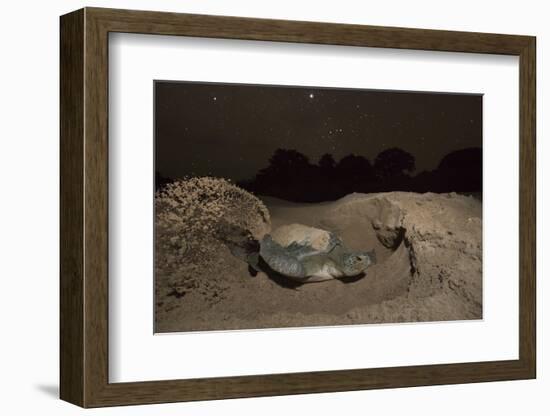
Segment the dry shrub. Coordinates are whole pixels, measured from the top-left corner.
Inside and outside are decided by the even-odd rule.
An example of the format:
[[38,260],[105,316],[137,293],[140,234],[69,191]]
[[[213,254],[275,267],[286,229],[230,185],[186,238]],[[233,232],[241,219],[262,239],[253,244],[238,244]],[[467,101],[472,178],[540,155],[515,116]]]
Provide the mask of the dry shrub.
[[225,230],[233,228],[243,230],[257,238],[269,231],[270,221],[269,212],[263,203],[253,195],[223,179],[210,177],[200,177],[181,180],[169,184],[156,194],[155,202],[156,212],[156,265],[157,279],[161,276],[165,281],[157,281],[157,285],[161,285],[169,291],[175,291],[182,294],[192,291],[197,291],[213,301],[219,300],[227,285],[223,278],[224,263],[221,259],[221,254],[227,251],[222,241]]

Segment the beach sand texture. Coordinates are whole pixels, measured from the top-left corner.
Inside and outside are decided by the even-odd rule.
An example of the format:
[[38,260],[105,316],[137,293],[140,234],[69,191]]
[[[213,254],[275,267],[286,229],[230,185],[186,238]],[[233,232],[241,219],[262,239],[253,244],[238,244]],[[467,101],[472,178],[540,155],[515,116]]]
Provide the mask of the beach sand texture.
[[202,279],[212,279],[211,283],[174,287],[174,270],[156,269],[155,332],[170,332],[318,326],[482,319],[482,206],[479,200],[471,196],[448,194],[391,192],[378,194],[351,194],[337,201],[313,204],[288,202],[268,197],[260,198],[269,210],[270,224],[266,224],[266,232],[280,226],[296,223],[331,231],[340,236],[349,248],[359,250],[376,250],[377,264],[369,268],[365,277],[358,279],[335,280],[298,285],[272,278],[261,272],[252,277],[246,263],[232,255],[227,246],[220,246],[211,262],[212,274],[202,269]]

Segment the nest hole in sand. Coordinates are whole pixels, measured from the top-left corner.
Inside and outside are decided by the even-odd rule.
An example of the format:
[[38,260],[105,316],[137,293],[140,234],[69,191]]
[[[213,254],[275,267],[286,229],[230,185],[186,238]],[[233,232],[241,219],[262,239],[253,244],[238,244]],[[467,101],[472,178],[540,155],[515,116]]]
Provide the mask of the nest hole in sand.
[[344,201],[326,214],[325,218],[321,220],[320,225],[324,226],[338,234],[351,248],[359,250],[375,249],[377,257],[377,265],[384,264],[404,243],[406,231],[402,224],[403,214],[402,209],[387,199],[382,197],[357,200]]
[[284,308],[294,309],[290,304],[296,302],[295,309],[305,311],[302,307],[307,304],[318,313],[329,310],[346,311],[358,306],[378,303],[405,294],[411,281],[413,269],[408,247],[405,243],[406,231],[402,225],[403,219],[402,209],[384,197],[361,195],[351,195],[338,201],[324,204],[296,204],[269,198],[264,199],[272,217],[272,231],[282,226],[293,224],[301,224],[333,232],[340,237],[348,248],[359,251],[375,250],[377,263],[369,268],[366,273],[358,276],[313,283],[297,283],[286,277],[267,271],[257,276],[261,279],[266,278],[277,284],[267,290],[275,294],[278,290],[299,289],[299,297],[285,297]]
[[382,196],[367,198],[363,195],[357,198],[352,195],[339,201],[329,210],[325,214],[318,225],[336,233],[343,239],[346,245],[355,250],[376,250],[377,263],[369,268],[365,277],[357,281],[351,280],[356,290],[361,292],[361,301],[367,303],[376,303],[394,298],[407,292],[414,270],[410,249],[406,243],[406,230],[403,226],[403,220],[404,212],[399,206]]

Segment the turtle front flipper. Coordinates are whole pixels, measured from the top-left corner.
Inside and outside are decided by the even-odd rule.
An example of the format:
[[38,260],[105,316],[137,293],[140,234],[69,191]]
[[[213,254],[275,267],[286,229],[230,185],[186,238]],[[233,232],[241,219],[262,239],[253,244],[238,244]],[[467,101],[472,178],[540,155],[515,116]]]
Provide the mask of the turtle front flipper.
[[285,252],[290,256],[294,257],[300,261],[305,258],[311,256],[319,254],[319,250],[307,245],[302,243],[293,242],[284,248]]
[[254,277],[260,272],[262,271],[259,264],[259,252],[255,252],[257,253],[252,253],[247,255],[246,257],[246,261],[248,265],[248,270],[251,276]]
[[305,268],[304,267],[297,257],[292,255],[283,247],[273,240],[271,236],[267,235],[262,240],[260,244],[260,255],[272,270],[289,277],[299,280],[303,280],[307,277]]
[[342,247],[343,245],[343,241],[335,234],[331,232],[329,234],[329,240],[326,247],[325,251],[328,252],[332,251],[335,247]]

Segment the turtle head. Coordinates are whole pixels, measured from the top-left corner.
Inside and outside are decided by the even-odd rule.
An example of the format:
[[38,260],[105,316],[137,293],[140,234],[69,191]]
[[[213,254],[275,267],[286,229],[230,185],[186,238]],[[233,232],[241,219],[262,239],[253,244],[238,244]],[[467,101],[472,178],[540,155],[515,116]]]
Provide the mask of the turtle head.
[[374,250],[367,252],[353,252],[344,254],[343,259],[343,271],[346,276],[354,276],[359,274],[365,271],[371,265],[376,263],[376,255]]

